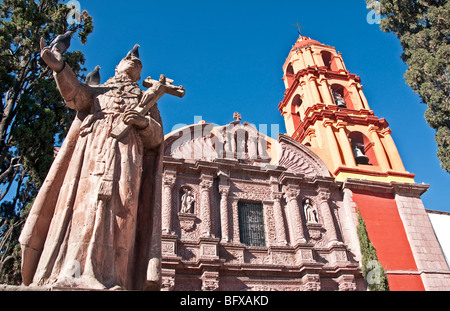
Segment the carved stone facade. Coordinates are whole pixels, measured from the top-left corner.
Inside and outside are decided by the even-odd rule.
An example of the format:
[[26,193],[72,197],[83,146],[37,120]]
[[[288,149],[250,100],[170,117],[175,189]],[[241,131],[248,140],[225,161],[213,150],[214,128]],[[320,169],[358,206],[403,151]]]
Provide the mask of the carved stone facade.
[[[163,178],[163,201],[162,272],[163,290],[366,290],[356,253],[347,246],[355,236],[343,234],[340,222],[343,199],[339,184],[334,181],[322,161],[305,147],[283,134],[276,140],[259,133],[249,124],[235,121],[226,126],[214,127],[209,124],[199,124],[186,127],[166,136]],[[257,219],[257,214],[250,214],[249,227],[241,228],[243,214],[241,209],[246,203],[262,209],[262,219]],[[242,233],[246,229],[250,235],[258,231],[264,233],[264,246],[249,246]],[[194,199],[191,213],[181,213],[182,197],[186,192],[188,188]],[[315,214],[315,221],[309,221],[303,208],[306,201]]]

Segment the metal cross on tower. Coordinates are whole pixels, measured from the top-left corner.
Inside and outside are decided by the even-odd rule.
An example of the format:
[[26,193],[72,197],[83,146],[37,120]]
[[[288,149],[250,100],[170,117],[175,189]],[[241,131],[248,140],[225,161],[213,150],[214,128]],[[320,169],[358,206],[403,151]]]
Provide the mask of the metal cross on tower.
[[302,36],[301,32],[301,28],[305,28],[302,26],[300,26],[298,22],[295,24],[291,26],[296,26],[298,28],[298,32],[300,36]]

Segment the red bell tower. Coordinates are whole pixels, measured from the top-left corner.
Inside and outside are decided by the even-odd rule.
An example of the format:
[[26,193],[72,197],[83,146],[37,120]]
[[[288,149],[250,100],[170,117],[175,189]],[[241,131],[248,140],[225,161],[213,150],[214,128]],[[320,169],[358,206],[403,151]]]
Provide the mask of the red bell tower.
[[[287,134],[297,141],[305,145],[323,160],[335,180],[342,183],[344,208],[347,214],[348,229],[356,232],[358,209],[364,218],[369,236],[377,251],[378,258],[387,274],[391,290],[423,290],[450,289],[450,273],[420,197],[428,189],[428,185],[419,185],[414,182],[414,175],[406,171],[389,129],[387,121],[383,118],[378,118],[370,108],[363,91],[360,77],[348,71],[341,55],[335,48],[321,43],[308,37],[300,36],[290,51],[283,67],[283,78],[286,89],[283,100],[279,103],[279,109],[285,120]],[[360,249],[357,241],[352,249]]]
[[348,178],[356,178],[385,181],[414,182],[414,175],[406,171],[391,135],[386,119],[376,117],[370,109],[368,102],[364,94],[360,77],[347,70],[341,54],[335,48],[301,35],[291,50],[283,67],[284,73],[283,79],[285,84],[286,90],[283,101],[279,105],[279,109],[285,120],[287,134],[296,140],[306,145],[320,156],[336,179],[342,181]]

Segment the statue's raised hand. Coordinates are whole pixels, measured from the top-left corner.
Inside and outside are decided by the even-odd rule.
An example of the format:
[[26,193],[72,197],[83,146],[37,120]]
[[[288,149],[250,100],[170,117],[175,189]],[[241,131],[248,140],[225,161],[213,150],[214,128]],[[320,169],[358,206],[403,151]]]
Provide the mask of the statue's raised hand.
[[123,120],[125,124],[130,125],[134,125],[137,129],[142,129],[146,128],[149,124],[149,120],[145,117],[139,114],[137,111],[133,110],[129,110],[124,113]]
[[40,41],[41,57],[50,68],[56,72],[60,72],[64,67],[64,62],[60,53],[56,50],[52,52],[50,48],[46,46],[45,40],[41,37]]

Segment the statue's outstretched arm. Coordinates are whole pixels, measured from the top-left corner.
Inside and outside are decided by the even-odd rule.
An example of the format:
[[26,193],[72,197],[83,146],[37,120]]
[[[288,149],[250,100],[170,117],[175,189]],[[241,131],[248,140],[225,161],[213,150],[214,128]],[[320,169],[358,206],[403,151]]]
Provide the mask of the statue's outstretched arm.
[[69,108],[79,111],[89,111],[93,100],[93,93],[91,88],[86,85],[80,83],[72,70],[65,62],[62,58],[61,54],[57,51],[52,52],[45,44],[45,40],[41,37],[40,47],[41,45],[41,56],[48,66],[53,70],[53,74],[59,90],[66,103]]

